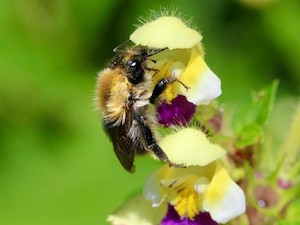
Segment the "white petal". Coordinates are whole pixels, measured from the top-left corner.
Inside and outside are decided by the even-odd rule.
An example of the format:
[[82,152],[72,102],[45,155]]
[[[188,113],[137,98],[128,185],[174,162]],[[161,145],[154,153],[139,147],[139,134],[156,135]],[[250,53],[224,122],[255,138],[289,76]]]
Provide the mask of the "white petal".
[[161,207],[157,208],[152,208],[151,203],[149,202],[141,196],[136,196],[128,201],[111,215],[108,216],[107,221],[111,223],[113,225],[155,225],[159,224],[163,217],[167,209],[167,205],[162,205]]
[[187,92],[186,96],[188,101],[193,103],[197,105],[202,104],[209,104],[211,100],[212,100],[216,98],[221,95],[222,91],[221,90],[221,82],[219,78],[207,67],[198,83],[195,85],[193,89],[187,91]]
[[148,200],[152,202],[152,206],[155,207],[159,207],[166,197],[166,194],[161,192],[160,181],[160,179],[158,179],[158,175],[159,171],[156,172],[149,176],[146,182],[144,189],[144,197]]
[[219,78],[213,73],[207,65],[203,58],[201,50],[198,43],[191,50],[190,58],[185,70],[179,78],[182,82],[191,89],[186,90],[181,84],[180,88],[180,92],[187,97],[187,100],[197,105],[203,104],[207,104],[213,99],[217,97],[222,94],[221,87],[221,82]]
[[209,180],[205,177],[200,177],[197,181],[194,187],[195,191],[200,194],[203,194],[207,189],[209,185]]
[[231,219],[245,212],[246,207],[245,196],[243,191],[229,176],[226,170],[219,164],[214,175],[212,180],[204,196],[203,205],[203,209],[209,212],[213,220],[219,223],[225,223]]
[[179,78],[179,77],[185,69],[185,68],[184,64],[178,61],[176,61],[176,62],[172,64],[171,69],[171,75],[177,78]]

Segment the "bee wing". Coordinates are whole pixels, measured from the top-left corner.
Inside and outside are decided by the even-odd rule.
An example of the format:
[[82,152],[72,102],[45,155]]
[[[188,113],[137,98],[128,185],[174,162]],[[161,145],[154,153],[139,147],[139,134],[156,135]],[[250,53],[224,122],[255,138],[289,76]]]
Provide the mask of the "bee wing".
[[122,137],[120,138],[119,136],[119,139],[114,141],[113,143],[114,147],[114,151],[123,167],[125,169],[129,172],[132,173],[135,171],[135,167],[133,164],[135,153],[134,154],[134,149],[132,149],[133,146],[129,144],[126,138]]
[[105,123],[105,121],[103,121],[104,128],[107,134],[110,138],[113,144],[114,150],[115,153],[123,167],[125,169],[129,172],[133,173],[135,170],[135,168],[133,164],[135,154],[135,150],[133,149],[133,145],[127,134],[128,131],[127,124],[125,124],[121,126],[112,126],[112,124]]

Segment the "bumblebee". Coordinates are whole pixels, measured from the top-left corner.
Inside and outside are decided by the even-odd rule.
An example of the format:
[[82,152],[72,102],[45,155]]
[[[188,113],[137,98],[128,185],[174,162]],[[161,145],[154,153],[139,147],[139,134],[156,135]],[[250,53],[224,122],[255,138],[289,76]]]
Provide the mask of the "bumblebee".
[[161,79],[157,84],[154,84],[153,77],[158,71],[148,67],[148,61],[157,62],[150,57],[159,53],[165,49],[152,49],[140,46],[135,46],[126,50],[116,51],[116,55],[109,64],[109,66],[98,74],[96,89],[96,101],[98,108],[102,115],[103,126],[113,145],[115,153],[125,170],[132,173],[135,171],[134,158],[136,154],[142,154],[148,152],[153,152],[162,162],[166,162],[171,166],[177,166],[169,160],[167,156],[157,143],[154,133],[154,126],[156,122],[155,118],[152,114],[149,106],[156,103],[157,99],[169,84],[179,80],[172,76]]

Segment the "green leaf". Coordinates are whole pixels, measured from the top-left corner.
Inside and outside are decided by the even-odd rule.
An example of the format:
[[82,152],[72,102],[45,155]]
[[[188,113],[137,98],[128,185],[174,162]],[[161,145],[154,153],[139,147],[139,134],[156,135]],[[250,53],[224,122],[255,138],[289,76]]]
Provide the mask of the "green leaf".
[[241,148],[243,148],[247,146],[253,145],[263,138],[264,134],[263,131],[259,125],[255,124],[251,124],[244,127],[239,134],[238,137],[237,141],[235,143],[236,147]]
[[275,80],[273,83],[260,91],[254,93],[239,105],[233,115],[232,125],[234,133],[240,141],[241,139],[244,144],[248,141],[251,145],[262,133],[262,127],[265,123],[268,118],[273,106],[276,92],[278,85],[278,81]]
[[286,215],[284,220],[279,221],[279,225],[291,225],[300,224],[300,199],[297,199],[291,203],[287,209]]

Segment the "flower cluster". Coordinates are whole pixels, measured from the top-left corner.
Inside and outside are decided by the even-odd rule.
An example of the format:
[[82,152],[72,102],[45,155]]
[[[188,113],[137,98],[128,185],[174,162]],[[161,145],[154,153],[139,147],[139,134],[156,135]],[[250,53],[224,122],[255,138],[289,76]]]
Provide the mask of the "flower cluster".
[[[170,84],[162,95],[161,100],[156,107],[158,127],[168,131],[159,142],[159,145],[168,156],[171,162],[182,167],[171,167],[164,165],[149,176],[145,184],[143,194],[131,199],[107,218],[112,225],[181,225],[251,224],[272,224],[280,218],[284,221],[291,217],[292,211],[287,210],[299,192],[295,185],[300,180],[298,174],[300,164],[295,160],[299,157],[300,145],[299,138],[294,135],[300,130],[300,108],[293,127],[287,141],[283,145],[276,159],[263,143],[266,137],[264,127],[272,107],[277,86],[276,82],[245,101],[235,112],[232,119],[232,134],[222,133],[222,113],[215,99],[221,94],[221,81],[209,68],[204,60],[204,52],[201,41],[202,35],[175,16],[162,16],[140,26],[131,34],[130,39],[134,44],[165,50],[154,56],[149,63],[149,67],[157,71],[154,77],[154,83],[165,77],[175,77],[177,82]],[[277,164],[268,167],[264,162],[269,157],[273,158]],[[292,151],[292,157],[284,154],[285,150]]]

